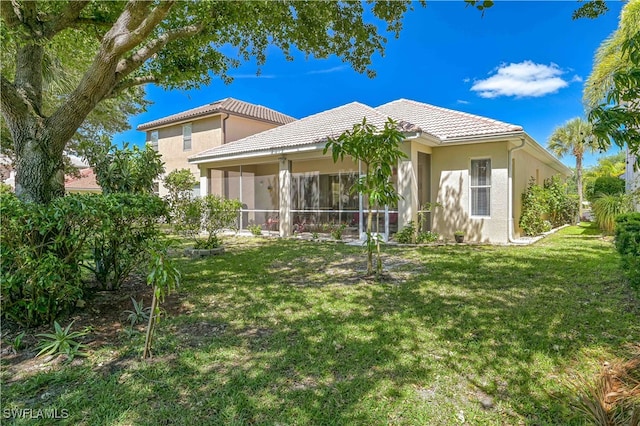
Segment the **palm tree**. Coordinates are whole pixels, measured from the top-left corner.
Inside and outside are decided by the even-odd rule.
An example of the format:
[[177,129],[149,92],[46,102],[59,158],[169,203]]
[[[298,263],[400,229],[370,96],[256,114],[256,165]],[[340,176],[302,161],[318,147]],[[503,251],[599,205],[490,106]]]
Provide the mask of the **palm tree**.
[[623,55],[623,48],[624,42],[640,31],[640,2],[629,2],[625,4],[621,13],[619,26],[607,39],[602,42],[595,55],[593,70],[584,86],[583,99],[587,109],[592,109],[602,102],[606,102],[607,94],[612,90],[614,85],[613,76],[615,72],[636,67],[638,65],[633,63],[628,55]]
[[575,118],[568,121],[562,126],[555,129],[548,142],[548,149],[559,157],[569,154],[575,157],[576,161],[576,173],[577,187],[579,198],[579,212],[581,218],[582,216],[583,189],[582,168],[582,163],[585,152],[595,152],[597,148],[597,144],[593,137],[591,124],[580,118]]

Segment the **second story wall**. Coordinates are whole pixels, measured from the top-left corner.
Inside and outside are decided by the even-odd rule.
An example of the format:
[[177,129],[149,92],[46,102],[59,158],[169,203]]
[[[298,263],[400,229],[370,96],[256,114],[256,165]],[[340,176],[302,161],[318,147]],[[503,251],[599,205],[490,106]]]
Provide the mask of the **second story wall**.
[[260,121],[248,118],[230,115],[225,124],[226,136],[225,140],[227,143],[241,139],[251,135],[265,131],[280,126],[277,124]]
[[[165,164],[165,175],[174,170],[185,168],[190,169],[199,182],[200,172],[196,165],[189,164],[188,157],[200,152],[220,145],[222,141],[221,117],[219,115],[209,118],[199,119],[189,123],[182,123],[158,129],[158,152],[162,155],[162,159]],[[184,140],[183,129],[186,124],[191,124],[191,145],[190,149],[184,146]],[[166,191],[161,182],[159,189],[160,196],[166,195]],[[151,137],[152,131],[147,131],[147,141],[151,141]]]

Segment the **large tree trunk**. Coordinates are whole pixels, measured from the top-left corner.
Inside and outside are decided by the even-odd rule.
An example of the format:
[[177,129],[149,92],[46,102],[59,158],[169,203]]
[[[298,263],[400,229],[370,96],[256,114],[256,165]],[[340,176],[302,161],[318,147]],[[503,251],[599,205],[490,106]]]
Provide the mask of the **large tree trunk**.
[[51,143],[32,134],[22,135],[25,139],[22,144],[22,149],[16,153],[16,178],[15,182],[16,194],[22,201],[44,204],[64,195],[64,172],[62,152],[53,152]]

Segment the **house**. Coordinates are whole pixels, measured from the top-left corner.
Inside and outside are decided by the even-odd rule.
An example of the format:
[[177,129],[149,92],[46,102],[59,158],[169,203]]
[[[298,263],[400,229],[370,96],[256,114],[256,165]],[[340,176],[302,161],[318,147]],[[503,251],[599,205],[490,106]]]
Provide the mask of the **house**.
[[[70,165],[76,169],[77,173],[65,175],[64,179],[65,193],[99,193],[102,191],[100,187],[97,183],[93,169],[89,168],[89,164],[81,158],[73,154],[65,153]],[[13,162],[7,155],[0,155],[0,180],[10,186],[14,191],[15,187],[15,171],[13,166]]]
[[[330,153],[322,154],[328,137],[336,137],[366,117],[368,122],[382,129],[389,116],[399,122],[406,136],[400,147],[408,157],[399,161],[394,170],[393,180],[401,197],[397,206],[390,206],[378,212],[377,230],[387,236],[417,219],[419,212],[427,216],[427,227],[450,240],[456,230],[464,230],[469,241],[507,243],[521,235],[517,225],[521,210],[521,197],[531,177],[541,184],[543,180],[557,174],[568,176],[570,171],[526,133],[522,127],[479,116],[404,99],[400,99],[375,108],[355,102],[326,111],[196,153],[189,158],[189,163],[200,168],[200,194],[211,193],[241,200],[244,206],[240,227],[255,223],[279,231],[280,235],[287,236],[312,224],[343,223],[362,234],[367,201],[350,190],[361,172],[361,165],[349,159],[334,164]],[[427,203],[441,204],[431,212],[423,210]]]
[[[146,142],[160,153],[165,164],[165,175],[176,169],[189,168],[193,173],[198,180],[200,175],[197,165],[188,163],[188,157],[196,153],[226,144],[248,136],[257,133],[294,121],[294,118],[265,107],[230,98],[226,98],[206,105],[139,125],[136,129],[146,131]],[[161,182],[159,182],[159,195],[166,196],[166,190]],[[194,195],[198,195],[200,190],[198,185],[194,190]]]
[[97,182],[96,176],[93,168],[85,168],[78,170],[78,175],[65,175],[65,193],[101,193],[102,189]]

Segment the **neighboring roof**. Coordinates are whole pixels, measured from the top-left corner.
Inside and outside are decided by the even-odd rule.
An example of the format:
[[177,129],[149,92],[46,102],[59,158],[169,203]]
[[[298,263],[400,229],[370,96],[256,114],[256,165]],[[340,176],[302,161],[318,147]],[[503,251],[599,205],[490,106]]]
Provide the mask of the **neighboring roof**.
[[[324,142],[330,137],[336,137],[348,130],[352,129],[354,124],[361,123],[365,116],[368,123],[372,124],[379,128],[383,127],[388,118],[387,116],[366,105],[356,102],[315,114],[282,126],[277,127],[260,133],[201,152],[189,158],[190,163],[217,158],[252,153],[276,153],[299,147],[316,145]],[[410,123],[400,122],[399,126],[401,130],[408,132],[416,132],[421,130]]]
[[88,168],[79,171],[79,176],[69,175],[65,176],[65,188],[67,191],[72,190],[81,191],[79,190],[90,191],[100,191],[101,187],[97,184],[96,176],[92,168]]
[[443,142],[454,139],[522,132],[523,127],[471,114],[453,110],[405,99],[400,99],[377,107],[376,110],[397,120],[402,120],[412,123],[421,128],[423,132],[430,134]]
[[297,119],[266,107],[249,103],[232,98],[226,98],[221,100],[176,114],[138,125],[137,130],[148,130],[168,125],[174,123],[203,117],[217,114],[224,113],[256,119],[263,121],[279,124],[286,124],[294,121]]

